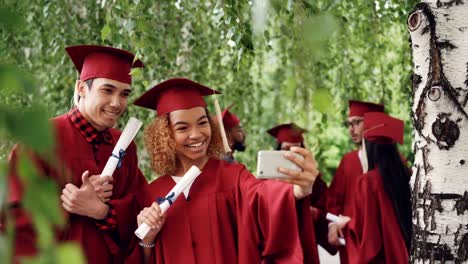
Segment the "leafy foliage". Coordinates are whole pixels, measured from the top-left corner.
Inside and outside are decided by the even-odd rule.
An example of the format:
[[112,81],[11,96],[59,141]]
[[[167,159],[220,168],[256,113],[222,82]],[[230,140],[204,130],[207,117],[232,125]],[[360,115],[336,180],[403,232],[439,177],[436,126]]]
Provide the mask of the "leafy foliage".
[[[42,103],[36,100],[39,93],[36,87],[34,79],[23,69],[13,66],[11,54],[5,53],[6,62],[0,62],[0,84],[2,88],[0,95],[1,100],[0,109],[0,134],[10,140],[0,145],[1,152],[0,157],[0,206],[2,217],[2,224],[5,224],[5,232],[0,234],[0,259],[6,262],[11,262],[14,230],[14,222],[11,218],[10,211],[4,209],[10,205],[6,204],[8,193],[6,176],[8,171],[5,157],[8,149],[12,146],[13,141],[19,143],[22,149],[27,149],[48,157],[54,145],[52,130],[48,122],[49,114]],[[75,245],[62,245],[56,246],[54,229],[64,225],[64,219],[59,204],[59,191],[55,182],[38,174],[29,157],[21,154],[18,163],[18,173],[25,188],[22,194],[22,205],[32,217],[34,227],[37,232],[37,244],[39,251],[39,256],[32,258],[23,258],[21,263],[60,263],[60,259],[74,259],[76,263],[84,263],[80,249]],[[19,18],[16,13],[0,8],[1,19],[0,20],[1,36],[15,36],[17,26],[24,25],[24,21]]]

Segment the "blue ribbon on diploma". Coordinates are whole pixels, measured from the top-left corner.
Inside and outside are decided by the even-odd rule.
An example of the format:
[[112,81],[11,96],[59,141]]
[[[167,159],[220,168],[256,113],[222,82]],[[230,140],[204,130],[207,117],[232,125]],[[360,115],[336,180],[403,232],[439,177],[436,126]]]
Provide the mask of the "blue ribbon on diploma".
[[117,158],[119,160],[117,166],[117,168],[120,168],[122,165],[122,160],[126,153],[125,150],[121,149],[119,150],[119,154],[118,156],[113,153],[112,154],[111,156]]
[[163,198],[161,197],[157,198],[157,202],[158,204],[162,204],[164,201],[168,201],[170,205],[172,205],[174,201],[173,200],[175,196],[175,193],[173,192],[171,193],[165,197]]

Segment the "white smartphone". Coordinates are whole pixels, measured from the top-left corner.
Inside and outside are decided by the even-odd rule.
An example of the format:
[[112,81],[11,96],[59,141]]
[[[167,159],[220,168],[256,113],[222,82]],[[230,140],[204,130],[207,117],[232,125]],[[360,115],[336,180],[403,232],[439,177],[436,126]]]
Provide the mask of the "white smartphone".
[[268,179],[287,178],[288,176],[278,171],[278,167],[299,171],[303,170],[293,162],[287,159],[284,155],[289,152],[295,155],[301,159],[303,159],[302,155],[289,151],[258,151],[257,169],[257,173],[256,177],[259,179]]

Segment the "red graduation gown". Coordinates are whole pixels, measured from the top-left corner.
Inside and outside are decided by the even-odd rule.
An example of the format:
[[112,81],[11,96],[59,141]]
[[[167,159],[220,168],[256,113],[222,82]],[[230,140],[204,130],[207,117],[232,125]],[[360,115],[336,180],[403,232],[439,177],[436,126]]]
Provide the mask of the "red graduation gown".
[[[311,246],[319,244],[331,254],[334,255],[337,251],[336,247],[328,243],[328,220],[326,220],[326,205],[328,193],[328,189],[326,184],[319,175],[314,183],[313,191],[310,197],[310,202],[313,208],[312,216],[315,236],[312,243]],[[304,239],[312,240],[307,235]],[[316,260],[320,259],[318,258],[318,252],[312,252],[317,254]],[[305,261],[305,263],[316,263],[311,261]],[[300,225],[301,229],[306,225]]]
[[[121,262],[128,243],[133,236],[133,231],[136,227],[136,215],[140,210],[143,198],[136,195],[148,186],[146,180],[137,166],[136,145],[132,142],[127,149],[121,168],[116,169],[113,176],[113,194],[110,203],[115,208],[117,215],[117,230],[109,231],[99,230],[94,219],[74,214],[66,214],[67,220],[67,228],[57,233],[58,241],[74,241],[81,245],[88,263],[100,264]],[[55,127],[56,135],[56,148],[55,152],[59,162],[52,165],[46,163],[35,156],[36,164],[43,173],[52,177],[62,189],[65,183],[70,182],[77,186],[81,186],[81,175],[86,169],[93,175],[101,173],[121,133],[119,130],[110,129],[113,145],[100,143],[98,151],[94,153],[92,145],[88,143],[80,132],[71,122],[66,114],[52,119],[52,123]],[[21,207],[23,188],[18,175],[16,173],[17,152],[15,147],[11,154],[9,180],[9,202],[15,222],[16,235],[15,240],[15,262],[22,256],[37,254],[35,245],[36,237],[30,217]]]
[[350,264],[375,263],[408,264],[409,258],[404,239],[391,202],[388,196],[385,192],[382,180],[379,171],[374,169],[360,177],[356,185],[356,199],[353,204],[354,217],[348,225],[346,241]]
[[[311,231],[312,222],[309,199],[303,199],[296,204],[291,185],[276,181],[257,180],[243,165],[236,163],[229,163],[215,159],[210,159],[204,167],[201,173],[191,186],[188,199],[182,193],[168,211],[166,223],[156,238],[152,263],[164,264],[219,263],[227,264],[234,263],[303,263],[313,249],[301,247],[301,240],[299,236],[297,210],[304,217],[300,220],[309,226],[307,230]],[[162,197],[168,193],[175,183],[171,177],[166,175],[159,178],[150,184],[149,190],[153,199],[146,202],[148,206],[157,197]],[[136,247],[131,263],[139,263],[142,251],[140,247]],[[300,235],[314,237],[313,228],[311,233],[305,233]],[[318,263],[318,260],[308,263]]]
[[[353,212],[352,208],[354,196],[355,196],[354,187],[359,177],[363,172],[361,164],[358,155],[358,149],[345,154],[340,162],[328,191],[327,198],[327,210],[336,215],[345,215],[353,218]],[[341,264],[346,264],[348,259],[346,255],[346,250],[344,247],[340,247],[340,256]]]

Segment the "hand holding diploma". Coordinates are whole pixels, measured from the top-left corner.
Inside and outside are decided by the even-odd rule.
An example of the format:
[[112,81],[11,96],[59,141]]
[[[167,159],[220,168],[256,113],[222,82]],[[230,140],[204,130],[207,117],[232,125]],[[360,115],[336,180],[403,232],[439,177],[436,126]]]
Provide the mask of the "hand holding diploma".
[[142,124],[142,122],[135,118],[130,117],[121,135],[112,152],[111,156],[108,160],[100,176],[112,176],[116,168],[118,168],[121,166],[122,160],[125,155],[125,151],[133,139],[134,139]]
[[[181,179],[169,192],[164,198],[158,199],[159,207],[161,213],[159,215],[149,214],[145,214],[146,217],[142,223],[135,232],[135,235],[142,240],[143,240],[151,229],[152,225],[156,227],[157,223],[160,222],[161,217],[169,208],[176,200],[179,196],[196,178],[201,172],[196,166],[192,166],[184,175]],[[139,216],[144,212],[147,208],[145,208]],[[154,211],[158,211],[156,207]]]
[[124,129],[112,153],[112,155],[107,162],[105,167],[100,175],[93,175],[89,176],[89,172],[85,171],[82,176],[82,185],[79,187],[69,183],[63,188],[61,198],[63,208],[70,213],[86,216],[97,219],[102,219],[107,215],[108,207],[105,202],[109,201],[112,194],[113,185],[109,184],[112,180],[112,175],[116,168],[120,167],[123,157],[128,146],[134,138],[141,126],[142,122],[132,117],[131,117]]
[[98,196],[104,203],[108,202],[111,198],[113,189],[113,183],[112,185],[113,178],[110,176],[93,175],[89,177],[89,180],[93,186],[95,191]]
[[148,245],[153,243],[156,236],[159,232],[164,224],[166,219],[166,214],[162,212],[160,207],[156,202],[152,202],[154,203],[149,207],[144,208],[137,217],[138,226],[144,225],[148,225],[150,228],[150,230],[143,239],[141,239],[143,243]]
[[337,216],[333,214],[329,213],[327,213],[326,218],[328,220],[332,222],[331,224],[330,222],[328,236],[329,243],[338,246],[338,245],[345,246],[346,244],[344,237],[343,239],[342,227],[343,229],[350,220],[351,220],[349,217],[345,216]]

